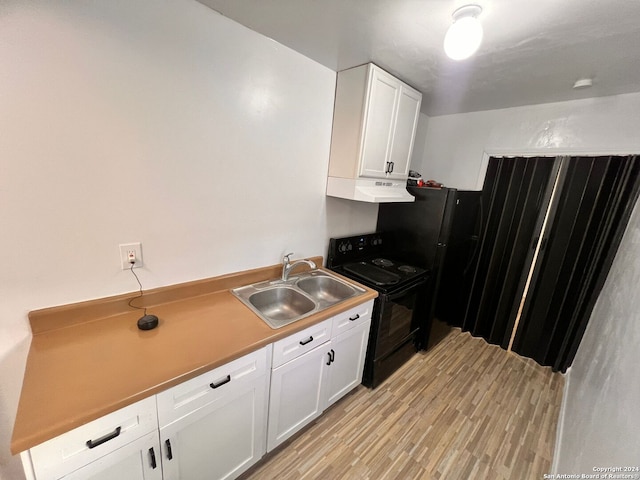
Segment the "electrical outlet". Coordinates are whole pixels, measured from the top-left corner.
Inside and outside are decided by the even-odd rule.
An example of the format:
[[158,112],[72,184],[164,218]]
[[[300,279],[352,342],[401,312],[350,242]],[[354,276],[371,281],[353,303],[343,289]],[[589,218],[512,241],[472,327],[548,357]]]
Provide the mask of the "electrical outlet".
[[141,247],[141,242],[136,243],[120,244],[119,247],[120,252],[121,266],[124,271],[131,268],[130,258],[135,259],[134,268],[139,268],[143,266],[143,263]]

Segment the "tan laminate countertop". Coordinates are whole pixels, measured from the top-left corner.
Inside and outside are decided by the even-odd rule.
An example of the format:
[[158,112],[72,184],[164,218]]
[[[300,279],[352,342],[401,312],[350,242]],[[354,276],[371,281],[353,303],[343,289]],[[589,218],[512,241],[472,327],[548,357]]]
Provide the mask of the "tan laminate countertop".
[[140,331],[136,324],[141,311],[130,311],[91,321],[77,322],[67,326],[34,334],[29,353],[11,445],[12,452],[16,454],[81,425],[187,380],[375,297],[377,293],[367,287],[365,293],[277,330],[272,329],[230,293],[228,284],[237,286],[272,277],[278,266],[273,266],[224,277],[222,283],[210,278],[211,285],[224,285],[226,289],[184,298],[149,306],[149,311],[160,318],[159,326],[154,330]]

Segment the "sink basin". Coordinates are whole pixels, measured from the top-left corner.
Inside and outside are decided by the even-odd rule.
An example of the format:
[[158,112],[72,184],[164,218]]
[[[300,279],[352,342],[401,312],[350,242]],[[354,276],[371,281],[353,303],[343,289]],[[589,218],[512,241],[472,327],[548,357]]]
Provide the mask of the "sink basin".
[[363,294],[365,290],[340,279],[323,270],[315,269],[291,277],[286,281],[279,280],[264,281],[232,289],[231,293],[250,309],[272,328],[276,329],[328,308],[346,299]]
[[322,301],[333,304],[353,296],[357,292],[354,288],[340,281],[328,276],[316,276],[312,277],[308,277],[298,280],[296,285],[302,290],[307,293],[316,300]]
[[272,320],[279,321],[284,321],[294,319],[303,315],[313,310],[316,306],[314,302],[307,297],[292,288],[286,287],[275,287],[254,293],[249,296],[249,302],[260,312],[265,316]]

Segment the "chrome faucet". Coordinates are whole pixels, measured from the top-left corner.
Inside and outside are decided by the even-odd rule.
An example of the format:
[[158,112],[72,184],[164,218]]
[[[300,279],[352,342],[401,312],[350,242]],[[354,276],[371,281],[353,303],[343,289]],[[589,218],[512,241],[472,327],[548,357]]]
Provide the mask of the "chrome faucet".
[[299,265],[303,264],[307,264],[310,268],[314,269],[318,267],[316,265],[313,261],[304,259],[293,262],[295,263],[290,263],[290,256],[293,255],[293,251],[292,253],[286,254],[283,258],[282,281],[286,282],[290,273],[292,269]]

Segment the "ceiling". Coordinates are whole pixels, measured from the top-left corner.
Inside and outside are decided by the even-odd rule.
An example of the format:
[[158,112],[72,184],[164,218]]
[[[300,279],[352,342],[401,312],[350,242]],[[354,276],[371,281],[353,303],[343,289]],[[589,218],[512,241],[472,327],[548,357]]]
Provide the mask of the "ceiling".
[[[226,16],[295,50],[333,70],[339,71],[371,61],[423,92],[423,111],[430,116],[510,107],[640,91],[640,0],[477,0],[484,10],[480,18],[484,28],[484,41],[474,58],[457,62],[446,58],[442,46],[444,35],[451,22],[451,14],[457,7],[473,2],[457,0],[198,0],[204,4]],[[584,77],[593,78],[593,88],[573,90],[574,81]]]

